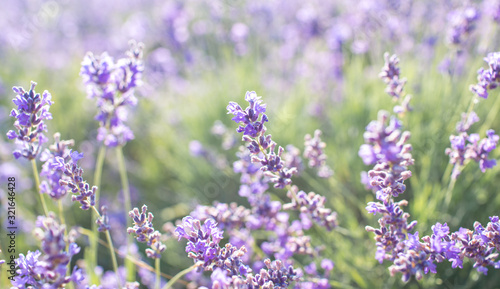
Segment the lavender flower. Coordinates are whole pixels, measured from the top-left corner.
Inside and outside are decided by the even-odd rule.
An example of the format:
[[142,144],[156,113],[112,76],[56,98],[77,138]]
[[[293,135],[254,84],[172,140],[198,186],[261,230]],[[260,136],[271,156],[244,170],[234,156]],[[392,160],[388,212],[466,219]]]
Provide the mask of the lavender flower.
[[16,118],[14,125],[17,131],[11,130],[6,134],[9,139],[16,139],[17,143],[22,144],[22,149],[13,151],[13,154],[16,159],[23,157],[29,160],[35,159],[42,150],[42,144],[48,141],[43,132],[48,130],[44,120],[52,120],[52,116],[49,110],[50,106],[54,103],[51,100],[51,95],[47,90],[41,95],[34,90],[36,83],[32,81],[29,91],[25,91],[22,87],[13,87],[13,90],[17,95],[13,102],[17,105],[17,109],[13,109],[9,115]]
[[[252,162],[252,158],[251,154],[249,150],[245,150],[244,147],[240,147],[240,150],[236,154],[239,159],[233,163],[233,169],[235,173],[241,173],[240,182],[241,184],[238,192],[240,196],[247,198],[250,204],[254,205],[257,201],[264,193],[268,189],[268,185],[269,179],[260,168],[258,164]],[[263,154],[259,153],[258,156],[262,158]]]
[[310,168],[314,168],[318,169],[318,176],[322,178],[327,178],[333,175],[333,171],[330,168],[326,163],[327,156],[324,154],[323,150],[327,145],[323,142],[322,142],[320,137],[322,133],[319,129],[314,132],[314,139],[309,133],[305,137],[305,142],[304,157],[309,160],[308,164]]
[[[20,254],[18,259],[16,259],[16,265],[20,267],[16,270],[17,275],[12,282],[12,285],[21,288],[27,288],[27,286],[32,286],[36,288],[61,288],[71,281],[78,285],[83,280],[81,271],[75,267],[72,274],[66,277],[67,268],[70,263],[72,257],[81,250],[72,239],[65,239],[64,235],[65,227],[59,224],[52,213],[47,217],[39,216],[36,223],[37,227],[35,234],[41,241],[41,246],[42,252],[38,251],[28,251],[27,255]],[[66,250],[66,243],[70,243],[67,252]]]
[[[294,192],[289,192],[291,200],[291,203],[283,205],[283,209],[298,209],[301,213],[306,214],[316,222],[330,231],[338,225],[337,220],[337,214],[330,209],[325,207],[326,198],[317,194],[313,192],[307,194],[303,191],[298,191],[298,189],[295,185],[290,188]],[[296,198],[294,198],[290,195],[295,194]]]
[[263,113],[266,111],[266,105],[262,103],[259,96],[253,91],[251,92],[247,92],[245,96],[245,101],[249,102],[249,106],[244,110],[235,102],[229,102],[229,105],[227,106],[228,114],[230,113],[235,116],[231,119],[240,125],[236,131],[240,133],[243,132],[243,134],[252,137],[259,137],[264,133],[266,129],[264,123],[268,121],[267,115]]
[[75,145],[73,140],[60,140],[60,134],[56,133],[54,136],[55,143],[49,147],[49,149],[42,153],[41,160],[45,161],[40,174],[41,177],[47,178],[41,182],[40,188],[40,192],[48,194],[53,200],[58,200],[65,196],[67,192],[66,186],[62,186],[59,182],[62,179],[67,181],[70,179],[64,173],[56,158],[58,157],[62,158],[67,163],[71,158],[70,156],[71,150],[67,147]]
[[462,260],[466,257],[475,262],[473,266],[475,268],[480,272],[486,275],[489,266],[500,269],[500,261],[496,261],[499,255],[500,245],[500,224],[498,216],[490,217],[490,221],[485,228],[478,222],[474,222],[474,231],[462,228],[457,232],[451,234],[451,239],[455,241],[460,252],[453,259],[455,267],[462,267]]
[[100,110],[95,119],[99,121],[100,128],[98,130],[97,141],[103,141],[106,146],[114,147],[124,145],[134,138],[133,132],[124,124],[127,119],[127,111],[126,106],[136,106],[137,100],[134,94],[134,89],[142,84],[141,78],[144,67],[142,60],[143,43],[131,42],[131,47],[127,54],[127,58],[120,59],[116,62],[106,53],[101,54],[98,58],[89,52],[85,57],[82,63],[80,74],[83,78],[86,86],[89,98],[97,98],[97,105]]
[[452,135],[450,137],[451,147],[446,149],[445,153],[450,156],[450,163],[455,165],[451,176],[456,179],[460,173],[463,167],[469,160],[473,160],[478,163],[480,168],[483,173],[488,169],[490,169],[496,166],[496,159],[489,159],[489,153],[496,148],[499,140],[499,136],[495,134],[495,131],[491,129],[487,131],[487,137],[482,139],[481,140],[478,134],[472,134],[468,135],[467,132],[461,132],[458,136]]
[[109,222],[109,218],[107,212],[107,206],[103,205],[101,208],[101,215],[96,221],[97,226],[98,224],[98,230],[99,232],[103,232],[107,231],[111,229]]
[[95,195],[97,188],[95,185],[91,189],[90,186],[87,182],[83,180],[83,169],[78,166],[78,161],[83,157],[83,153],[78,153],[76,150],[70,153],[71,160],[67,162],[61,157],[56,157],[56,160],[53,165],[54,168],[61,169],[65,175],[69,177],[69,179],[62,179],[59,181],[60,185],[69,188],[74,195],[72,195],[72,201],[78,201],[81,205],[81,209],[87,210],[95,206]]
[[474,30],[476,22],[479,20],[480,16],[479,11],[475,8],[471,6],[464,6],[453,11],[448,15],[449,29],[447,37],[448,42],[454,45],[461,45]]
[[379,76],[387,85],[386,92],[390,95],[396,100],[400,98],[403,94],[404,87],[406,83],[406,79],[404,78],[400,79],[399,59],[396,54],[389,56],[388,51],[384,55],[385,63]]
[[161,253],[165,251],[166,247],[161,241],[161,233],[155,230],[153,226],[152,221],[154,217],[151,212],[147,213],[147,206],[143,205],[141,213],[137,207],[128,213],[131,218],[132,218],[134,223],[132,227],[127,228],[127,233],[129,234],[134,233],[138,242],[146,243],[150,248],[146,249],[146,253],[149,258],[161,258]]
[[387,124],[388,114],[386,111],[379,111],[377,121],[373,121],[366,127],[366,131],[363,135],[366,143],[360,147],[358,154],[366,165],[370,165],[387,162],[396,164],[404,161],[404,165],[409,165],[412,163],[411,156],[407,154],[411,149],[411,145],[405,145],[410,136],[409,132],[400,133],[401,123],[396,117],[391,117],[390,121]]
[[473,111],[472,110],[469,114],[465,113],[462,113],[461,117],[461,121],[458,122],[456,126],[456,131],[460,133],[463,132],[467,132],[472,125],[480,120],[476,113]]
[[490,53],[484,59],[488,64],[489,67],[486,71],[484,68],[480,68],[477,73],[478,73],[477,79],[478,83],[469,87],[471,91],[478,96],[486,99],[489,96],[488,91],[494,89],[499,86],[500,78],[500,52],[496,52]]
[[255,92],[246,92],[245,101],[249,102],[249,106],[244,110],[236,102],[230,102],[227,107],[228,113],[234,115],[233,120],[240,125],[236,132],[243,132],[243,140],[249,143],[247,147],[252,155],[252,162],[261,164],[261,170],[265,172],[265,175],[269,177],[271,182],[275,183],[274,187],[279,188],[283,188],[291,184],[291,176],[298,172],[296,168],[286,168],[281,157],[284,151],[283,147],[279,147],[277,153],[275,152],[276,144],[271,138],[271,135],[265,135],[266,128],[263,124],[269,120],[264,113],[266,110],[266,106]]

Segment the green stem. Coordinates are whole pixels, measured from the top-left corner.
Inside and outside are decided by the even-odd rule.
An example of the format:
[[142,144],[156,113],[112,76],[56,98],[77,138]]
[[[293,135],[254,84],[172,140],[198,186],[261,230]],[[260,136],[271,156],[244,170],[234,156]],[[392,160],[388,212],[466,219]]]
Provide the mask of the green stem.
[[201,263],[197,263],[192,266],[180,272],[173,277],[162,289],[168,289],[172,287],[177,281],[179,279],[183,276],[197,268],[201,265]]
[[[97,188],[95,196],[95,206],[99,208],[99,197],[101,184],[101,180],[104,161],[106,153],[106,146],[102,145],[99,149],[94,172],[94,179],[93,177],[94,184]],[[91,268],[97,268],[98,244],[98,227],[96,223],[92,221],[92,236],[89,236],[90,248],[88,256],[88,266]],[[90,279],[92,284],[98,284],[99,280],[97,276],[94,272],[94,270],[88,270]],[[94,212],[92,212],[92,218],[95,220],[99,216]]]
[[[128,180],[126,167],[124,158],[122,145],[116,148],[116,154],[122,187],[123,192],[124,196],[125,215],[125,219],[127,223],[127,227],[132,227],[131,220],[128,214],[131,210],[131,202],[129,184]],[[127,259],[125,259],[125,266],[127,270],[127,280],[131,282],[135,281],[136,272],[134,264]],[[130,245],[133,241],[132,236],[127,233],[126,255],[129,255]]]
[[37,167],[35,158],[31,160],[34,175],[35,179],[35,183],[37,190],[38,193],[40,197],[41,202],[44,212],[45,216],[48,216],[48,211],[46,203],[44,197],[44,193],[43,195],[40,191],[40,181]]
[[106,146],[102,145],[101,144],[96,161],[96,164],[94,174],[94,185],[98,187],[98,188],[95,195],[95,206],[99,208],[99,197],[101,181],[103,166],[104,161],[106,152]]
[[160,258],[156,258],[155,261],[155,266],[156,280],[156,284],[155,288],[158,289],[160,289],[161,284],[160,283]]
[[451,179],[449,183],[448,187],[446,191],[445,198],[445,206],[444,211],[446,212],[448,208],[451,201],[452,193],[454,187],[456,182],[456,178],[451,178]]
[[[116,275],[118,287],[121,288],[122,288],[121,282],[120,280],[120,276],[118,272],[118,265],[117,261],[114,247],[112,241],[109,231],[110,230],[106,230],[105,233],[106,237],[109,247],[109,249],[112,261],[112,264]],[[101,217],[99,212],[94,205],[92,208],[98,217],[99,218]]]
[[488,114],[480,130],[482,131],[486,129],[486,128],[490,128],[496,117],[500,108],[500,97],[497,96],[497,97],[491,109],[490,109]]

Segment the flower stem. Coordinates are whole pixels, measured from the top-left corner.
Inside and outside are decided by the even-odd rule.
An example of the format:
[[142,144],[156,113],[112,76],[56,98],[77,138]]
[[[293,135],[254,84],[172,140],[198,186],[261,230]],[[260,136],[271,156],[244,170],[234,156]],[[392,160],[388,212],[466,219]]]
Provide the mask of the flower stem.
[[177,281],[179,279],[183,276],[197,268],[201,265],[201,263],[197,263],[192,266],[180,272],[173,277],[162,289],[168,289],[172,287]]
[[48,211],[46,203],[44,197],[44,193],[43,195],[40,191],[40,181],[37,167],[35,158],[31,160],[34,175],[35,179],[35,183],[37,190],[38,193],[40,197],[41,202],[44,212],[45,216],[48,216]]
[[[101,181],[103,166],[104,161],[106,152],[106,146],[102,145],[101,144],[96,161],[94,175],[94,184],[97,188],[95,196],[95,206],[99,208],[99,197]],[[97,266],[98,246],[97,242],[99,233],[98,232],[98,227],[96,223],[92,221],[92,236],[89,236],[90,246],[88,262],[89,262],[88,266],[91,268],[96,268]],[[89,270],[89,275],[91,282],[95,284],[99,282],[97,275],[94,272],[94,270]],[[92,218],[95,220],[99,216],[94,212],[92,212]]]
[[[131,210],[131,202],[129,184],[128,180],[126,167],[124,158],[122,146],[117,146],[116,150],[118,165],[122,187],[123,192],[124,196],[125,218],[127,227],[131,227],[131,219],[128,214]],[[127,279],[131,282],[135,281],[136,272],[134,264],[127,259],[125,259],[125,265],[127,272]],[[129,255],[130,245],[132,244],[133,240],[131,235],[127,234],[126,255]]]
[[[116,276],[117,283],[119,288],[122,288],[120,277],[118,270],[118,265],[117,261],[114,247],[112,241],[109,231],[110,230],[106,230],[105,233],[106,237],[109,247],[109,249],[112,261],[113,268],[115,272]],[[94,205],[92,208],[98,217],[99,218],[101,217],[99,212]]]
[[160,258],[156,258],[155,261],[155,266],[156,280],[156,284],[155,288],[158,289],[160,289],[161,284],[160,281]]

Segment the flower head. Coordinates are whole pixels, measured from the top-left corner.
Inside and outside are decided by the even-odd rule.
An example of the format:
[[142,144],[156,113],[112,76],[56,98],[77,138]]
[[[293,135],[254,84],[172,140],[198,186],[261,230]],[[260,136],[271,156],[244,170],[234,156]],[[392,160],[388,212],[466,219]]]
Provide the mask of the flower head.
[[9,139],[15,139],[22,148],[13,152],[14,157],[17,159],[23,157],[29,160],[35,159],[42,150],[42,146],[47,140],[43,132],[47,131],[47,127],[43,120],[52,120],[52,116],[49,110],[50,106],[54,103],[51,100],[51,95],[48,91],[44,91],[41,95],[35,91],[36,82],[31,82],[30,90],[26,91],[21,87],[13,87],[13,91],[17,94],[13,102],[17,105],[17,109],[13,109],[9,115],[16,118],[14,125],[17,131],[11,130],[6,134]]
[[142,84],[142,74],[144,67],[142,59],[143,43],[131,42],[131,48],[127,53],[127,57],[120,59],[116,62],[106,53],[96,56],[90,52],[84,57],[80,73],[87,88],[88,98],[97,98],[97,104],[99,111],[95,118],[99,123],[97,139],[102,142],[107,146],[113,147],[123,145],[134,138],[134,134],[125,123],[127,119],[127,106],[134,106],[138,103],[134,93],[134,89]]

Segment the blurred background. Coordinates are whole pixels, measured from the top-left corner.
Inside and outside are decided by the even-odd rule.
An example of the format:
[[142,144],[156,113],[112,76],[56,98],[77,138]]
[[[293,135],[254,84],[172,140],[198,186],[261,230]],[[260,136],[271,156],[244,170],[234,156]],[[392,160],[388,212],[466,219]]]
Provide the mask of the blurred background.
[[[487,53],[499,50],[500,1],[439,1],[351,0],[321,1],[272,0],[98,1],[23,1],[5,0],[0,3],[0,152],[1,198],[0,219],[4,224],[6,177],[16,176],[21,234],[16,241],[20,252],[36,249],[39,244],[32,237],[37,201],[34,197],[31,165],[25,160],[15,161],[12,156],[13,144],[4,136],[15,121],[9,116],[14,96],[11,86],[28,87],[31,80],[38,82],[37,91],[50,90],[53,102],[47,137],[59,131],[64,139],[75,139],[75,149],[86,154],[82,164],[91,184],[98,146],[95,100],[88,99],[79,73],[81,61],[88,50],[98,55],[106,51],[116,59],[123,57],[131,38],[144,43],[144,84],[137,92],[139,103],[129,114],[129,123],[136,137],[124,147],[134,207],[146,204],[155,215],[154,226],[161,231],[163,223],[183,218],[198,204],[209,205],[215,201],[248,204],[238,194],[240,175],[233,172],[232,166],[242,140],[235,130],[237,126],[226,113],[227,102],[236,101],[243,105],[245,91],[256,91],[268,105],[268,131],[280,146],[291,144],[303,151],[305,135],[321,128],[326,145],[327,163],[335,173],[330,179],[318,179],[309,168],[292,180],[304,191],[313,191],[328,198],[328,207],[337,211],[340,228],[331,232],[313,229],[309,232],[315,245],[325,245],[323,255],[336,262],[330,283],[336,288],[499,288],[500,276],[493,268],[488,276],[481,275],[466,261],[462,270],[453,269],[447,261],[438,265],[438,274],[426,275],[421,282],[402,283],[400,275],[390,276],[387,263],[379,264],[374,258],[376,248],[372,234],[365,231],[365,226],[377,226],[377,218],[365,212],[366,203],[376,198],[360,182],[360,172],[369,170],[357,155],[365,127],[381,109],[390,111],[394,105],[378,75],[384,62],[383,52],[396,53],[400,58],[401,76],[408,78],[406,92],[412,95],[413,111],[404,118],[404,125],[412,134],[414,164],[405,197],[409,202],[408,210],[421,236],[431,234],[431,225],[447,222],[453,232],[462,227],[472,228],[474,220],[486,224],[489,216],[499,215],[498,167],[483,175],[475,164],[469,164],[457,181],[450,206],[445,209],[443,205],[447,184],[445,174],[449,159],[444,153],[462,112],[466,110],[472,98],[468,85],[476,83],[477,69],[487,66],[483,59]],[[109,149],[104,165],[101,202],[110,206],[114,240],[123,242],[125,232],[116,155]],[[475,108],[481,120],[471,128],[482,135],[490,128],[500,130],[498,93],[493,91],[488,99],[482,100]],[[162,262],[162,272],[173,275],[192,264],[184,252],[184,243],[168,239]],[[80,211],[67,198],[64,203],[74,211],[67,223],[90,228],[89,212]],[[274,198],[286,200],[286,191],[271,189]],[[0,284],[6,284],[6,271],[1,269]],[[110,264],[102,263],[104,270],[111,269]],[[1,245],[8,241],[2,232]],[[146,273],[141,283],[148,286]],[[139,244],[141,255],[145,246]]]

